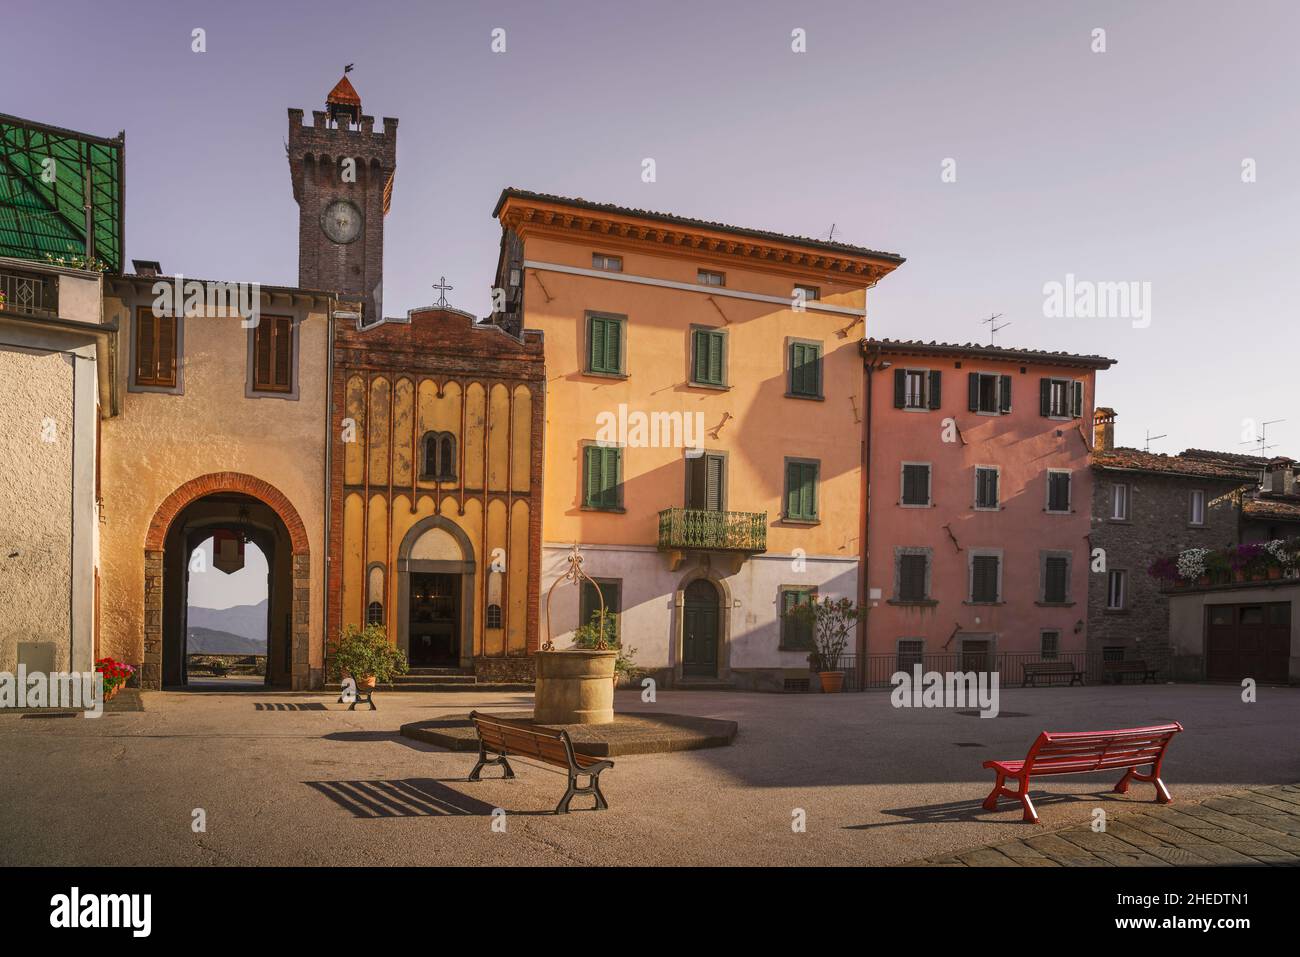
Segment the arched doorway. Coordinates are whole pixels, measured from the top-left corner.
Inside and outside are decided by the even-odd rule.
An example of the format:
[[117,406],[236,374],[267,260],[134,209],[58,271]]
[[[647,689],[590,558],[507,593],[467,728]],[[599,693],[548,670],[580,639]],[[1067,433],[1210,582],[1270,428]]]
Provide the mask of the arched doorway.
[[299,690],[310,686],[308,635],[310,608],[310,562],[305,529],[295,509],[279,491],[263,481],[238,473],[215,473],[188,482],[166,498],[152,520],[145,542],[145,650],[141,681],[143,688],[182,687],[188,683],[187,650],[188,641],[187,596],[193,574],[222,574],[190,564],[197,548],[216,533],[255,545],[267,559],[265,684]]
[[682,678],[687,679],[718,678],[718,667],[721,618],[719,592],[715,585],[707,578],[698,578],[686,585],[683,600],[682,650]]
[[397,605],[395,609],[398,647],[406,651],[411,668],[472,667],[475,649],[474,615],[476,566],[472,544],[460,526],[440,516],[431,516],[415,524],[405,535],[399,547],[397,564],[398,582]]

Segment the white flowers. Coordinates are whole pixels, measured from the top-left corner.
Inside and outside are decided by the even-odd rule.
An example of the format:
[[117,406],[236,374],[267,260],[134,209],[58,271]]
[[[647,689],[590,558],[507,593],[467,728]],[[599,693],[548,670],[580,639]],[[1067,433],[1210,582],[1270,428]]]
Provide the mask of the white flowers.
[[1185,550],[1179,554],[1177,562],[1178,572],[1182,578],[1190,580],[1198,579],[1206,574],[1206,558],[1211,550],[1204,548],[1194,547]]
[[1295,561],[1296,556],[1289,551],[1286,541],[1278,539],[1263,543],[1264,550],[1280,565],[1284,567],[1290,566]]

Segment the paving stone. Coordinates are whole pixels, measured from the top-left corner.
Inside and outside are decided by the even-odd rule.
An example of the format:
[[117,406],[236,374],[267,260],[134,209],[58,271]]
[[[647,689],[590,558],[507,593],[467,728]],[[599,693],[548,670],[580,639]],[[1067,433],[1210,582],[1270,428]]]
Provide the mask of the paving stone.
[[1018,840],[1002,844],[995,845],[999,851],[1016,860],[1025,863],[1034,860],[1046,860],[1045,854]]
[[1198,855],[1194,851],[1179,847],[1163,846],[1165,847],[1150,847],[1146,849],[1150,855],[1166,861],[1172,865],[1181,866],[1205,866],[1211,863],[1208,858]]
[[1152,855],[1138,852],[1128,853],[1121,853],[1099,850],[1096,855],[1108,863],[1118,866],[1166,867],[1171,866],[1168,862]]
[[1017,862],[995,848],[984,848],[966,852],[957,855],[957,859],[970,866],[986,867],[990,866],[997,867],[1003,866],[1008,867],[1017,866]]

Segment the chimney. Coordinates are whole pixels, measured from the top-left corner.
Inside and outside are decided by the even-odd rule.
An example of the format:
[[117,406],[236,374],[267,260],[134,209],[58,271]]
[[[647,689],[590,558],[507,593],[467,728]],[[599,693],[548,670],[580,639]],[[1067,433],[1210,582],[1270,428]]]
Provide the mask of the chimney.
[[1094,450],[1108,452],[1115,451],[1114,423],[1117,416],[1114,409],[1106,407],[1097,407],[1094,414]]
[[1291,495],[1295,493],[1295,460],[1285,457],[1277,457],[1267,462],[1264,489],[1275,495]]

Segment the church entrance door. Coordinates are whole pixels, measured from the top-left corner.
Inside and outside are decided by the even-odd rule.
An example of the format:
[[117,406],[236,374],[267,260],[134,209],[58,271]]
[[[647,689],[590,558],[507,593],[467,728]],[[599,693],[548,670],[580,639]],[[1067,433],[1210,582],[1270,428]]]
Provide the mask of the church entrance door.
[[410,577],[409,638],[409,659],[411,667],[457,667],[460,663],[460,599],[462,587],[461,576],[457,574],[413,572]]

